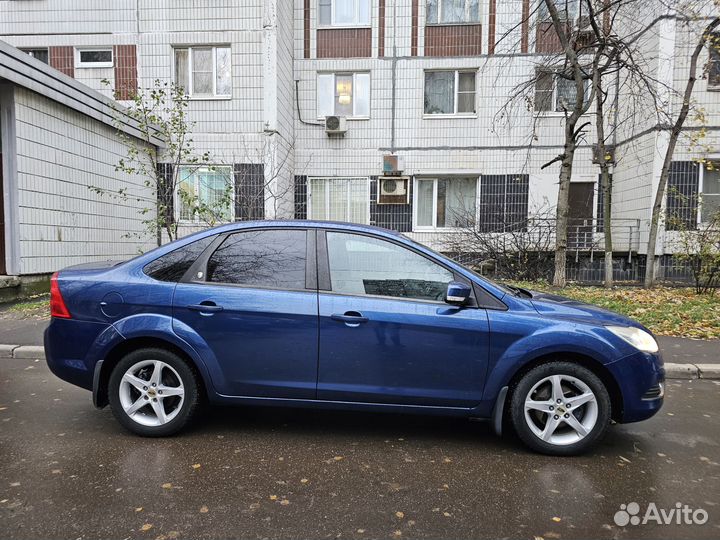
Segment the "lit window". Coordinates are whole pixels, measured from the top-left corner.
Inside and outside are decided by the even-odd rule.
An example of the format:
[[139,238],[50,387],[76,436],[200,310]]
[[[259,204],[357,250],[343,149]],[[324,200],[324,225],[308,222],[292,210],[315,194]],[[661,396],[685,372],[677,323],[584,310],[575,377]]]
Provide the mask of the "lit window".
[[425,79],[424,114],[475,114],[476,71],[426,71]]
[[370,26],[370,0],[318,0],[319,22],[321,26]]
[[308,219],[341,221],[365,224],[369,223],[369,182],[367,178],[310,178],[308,182]]
[[428,24],[447,24],[470,23],[476,23],[480,21],[480,17],[479,0],[428,0],[426,7],[426,16]]
[[187,95],[195,97],[223,97],[232,95],[231,66],[231,48],[227,47],[201,47],[175,48],[175,81],[178,86],[182,87]]
[[369,73],[327,74],[318,74],[317,83],[318,88],[317,95],[317,105],[318,117],[322,118],[326,116],[336,115],[348,117],[367,118],[370,114],[370,77]]
[[472,226],[476,220],[476,200],[477,178],[437,178],[435,179],[417,179],[415,186],[415,224],[417,229],[428,228],[458,228]]
[[[571,111],[575,105],[577,100],[577,93],[575,80],[561,76],[558,72],[548,71],[539,71],[536,78],[535,87],[534,109],[538,112],[560,112]],[[585,93],[585,100],[588,100],[588,81],[584,81]]]
[[112,48],[99,48],[97,49],[76,49],[76,66],[79,68],[98,68],[113,67],[113,55]]
[[703,169],[701,209],[701,222],[705,223],[709,223],[718,218],[720,211],[720,162],[713,162],[711,166],[713,168],[705,167]]
[[203,222],[220,222],[233,220],[233,179],[231,167],[217,166],[219,167],[181,167],[179,173],[178,198],[179,217],[180,221]]

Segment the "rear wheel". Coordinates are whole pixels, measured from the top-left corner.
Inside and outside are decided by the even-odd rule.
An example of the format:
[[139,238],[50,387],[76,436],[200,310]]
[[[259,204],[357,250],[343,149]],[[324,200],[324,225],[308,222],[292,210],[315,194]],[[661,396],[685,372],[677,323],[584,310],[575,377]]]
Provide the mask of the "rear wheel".
[[553,362],[539,366],[526,373],[514,389],[511,399],[511,411],[512,424],[522,441],[533,450],[552,455],[575,455],[587,450],[602,438],[609,424],[611,413],[611,404],[608,392],[601,380],[591,370],[569,362]]
[[199,403],[199,388],[197,378],[194,372],[182,358],[167,350],[155,348],[135,350],[125,356],[115,367],[110,376],[108,392],[110,405],[114,415],[125,428],[139,435],[152,437],[171,435],[181,430],[191,419],[197,410]]

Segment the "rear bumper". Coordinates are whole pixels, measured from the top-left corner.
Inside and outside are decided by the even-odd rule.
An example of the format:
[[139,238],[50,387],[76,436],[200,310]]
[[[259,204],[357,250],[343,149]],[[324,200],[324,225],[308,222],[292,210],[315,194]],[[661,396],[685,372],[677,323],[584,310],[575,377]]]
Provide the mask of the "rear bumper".
[[659,353],[653,354],[639,352],[612,363],[606,366],[613,374],[621,389],[623,401],[623,411],[619,418],[622,423],[637,422],[651,417],[657,413],[663,405],[664,397],[665,372],[662,359]]
[[103,323],[53,318],[44,333],[44,344],[46,361],[52,373],[61,379],[77,386],[87,389],[92,391],[95,366],[99,358],[93,355],[99,336],[111,326]]

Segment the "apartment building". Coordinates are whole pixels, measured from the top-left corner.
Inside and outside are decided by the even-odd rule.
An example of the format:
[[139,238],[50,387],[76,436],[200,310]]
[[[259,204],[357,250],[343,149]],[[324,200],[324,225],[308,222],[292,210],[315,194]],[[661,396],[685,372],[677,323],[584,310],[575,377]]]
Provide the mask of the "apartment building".
[[[402,232],[444,250],[453,234],[471,224],[490,234],[519,230],[528,219],[542,220],[552,216],[557,197],[558,164],[544,166],[562,151],[565,104],[573,97],[572,86],[549,72],[527,90],[527,98],[508,107],[507,100],[525,80],[532,79],[543,55],[557,46],[548,35],[545,16],[534,0],[248,0],[241,3],[206,0],[80,0],[0,0],[0,38],[94,89],[121,101],[157,80],[175,80],[186,89],[197,151],[211,153],[214,168],[186,171],[183,186],[209,202],[228,180],[239,197],[226,214],[237,219],[264,218],[333,219],[375,224]],[[651,207],[668,133],[657,128],[649,111],[639,111],[637,120],[617,127],[614,144],[613,201],[616,251],[632,259],[644,253]],[[693,226],[702,221],[719,202],[719,174],[700,166],[696,159],[720,160],[720,57],[714,52],[701,58],[709,73],[696,85],[695,98],[707,111],[702,125],[691,122],[676,154],[667,206]],[[572,223],[569,244],[583,254],[601,244],[602,205],[593,150],[593,116],[586,118],[588,137],[577,150],[570,192]],[[659,79],[683,84],[694,33],[685,25],[668,16],[646,37],[644,46]],[[202,225],[195,213],[176,200],[174,212],[187,231]],[[662,231],[659,253],[672,252],[672,231]],[[579,0],[568,0],[568,19],[579,18]],[[638,22],[656,15],[650,10],[632,15]],[[703,129],[702,144],[692,144],[688,137]],[[619,95],[619,108],[627,101]]]

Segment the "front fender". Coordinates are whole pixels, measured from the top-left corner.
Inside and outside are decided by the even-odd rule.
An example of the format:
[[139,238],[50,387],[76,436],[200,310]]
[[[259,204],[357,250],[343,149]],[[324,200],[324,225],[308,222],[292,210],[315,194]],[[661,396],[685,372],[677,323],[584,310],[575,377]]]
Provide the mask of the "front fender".
[[586,325],[566,322],[541,326],[537,325],[532,332],[521,336],[504,331],[504,321],[495,321],[495,330],[491,320],[491,352],[483,398],[491,401],[521,368],[539,358],[556,354],[575,354],[590,358],[605,366],[622,357],[624,353],[611,342],[606,339],[601,328]]

